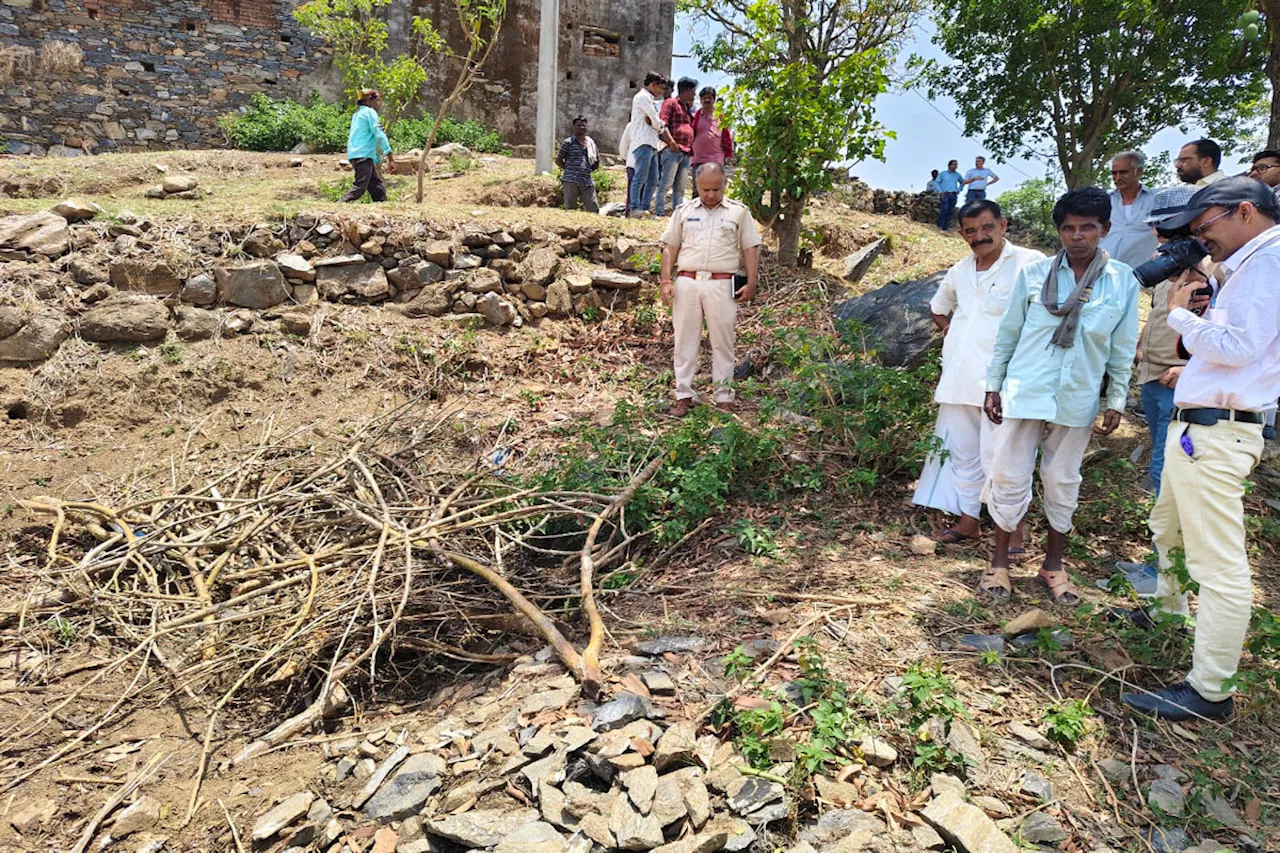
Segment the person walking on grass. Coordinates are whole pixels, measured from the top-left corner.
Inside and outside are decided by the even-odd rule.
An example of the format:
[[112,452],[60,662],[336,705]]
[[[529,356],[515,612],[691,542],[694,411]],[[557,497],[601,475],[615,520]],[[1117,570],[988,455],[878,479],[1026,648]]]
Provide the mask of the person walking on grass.
[[1105,416],[1092,433],[1108,436],[1119,426],[1135,358],[1139,325],[1137,280],[1131,267],[1112,259],[1098,246],[1110,227],[1111,200],[1103,189],[1088,187],[1068,191],[1054,206],[1053,217],[1063,248],[1053,257],[1022,268],[997,334],[987,374],[985,412],[994,425],[992,461],[983,497],[997,528],[991,563],[979,582],[978,593],[997,600],[1011,595],[1009,543],[1030,506],[1037,454],[1043,452],[1040,469],[1044,508],[1050,528],[1040,578],[1056,603],[1072,605],[1080,601],[1062,562],[1078,499],[1082,460],[1098,410],[1104,376],[1108,379]]
[[378,112],[382,102],[380,93],[374,88],[360,91],[356,109],[351,121],[347,149],[347,158],[353,168],[355,175],[354,186],[341,199],[345,202],[355,202],[367,192],[374,203],[386,201],[386,189],[378,168],[385,154],[388,165],[394,171],[395,165],[388,137],[381,127]]
[[588,124],[584,117],[578,116],[572,120],[573,134],[561,142],[555,161],[563,171],[562,181],[564,209],[575,210],[580,204],[587,212],[598,213],[599,209],[592,174],[599,166],[599,153],[595,141],[587,134]]
[[[960,516],[956,524],[933,536],[944,545],[980,540],[981,493],[990,467],[994,426],[983,414],[988,365],[999,327],[1021,269],[1045,258],[1041,252],[1017,246],[1005,239],[1008,225],[997,202],[983,200],[966,204],[959,212],[959,232],[973,251],[948,270],[930,304],[931,317],[944,336],[941,377],[934,398],[940,406],[935,433],[941,443],[941,453],[930,456],[915,491],[912,503]],[[1019,528],[1010,547],[1011,556],[1025,554]]]

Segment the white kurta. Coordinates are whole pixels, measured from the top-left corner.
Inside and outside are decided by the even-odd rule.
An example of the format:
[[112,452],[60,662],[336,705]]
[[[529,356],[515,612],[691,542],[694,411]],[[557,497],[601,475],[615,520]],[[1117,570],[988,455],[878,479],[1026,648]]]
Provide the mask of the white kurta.
[[1157,240],[1153,228],[1145,222],[1154,207],[1155,193],[1144,187],[1140,187],[1139,192],[1131,205],[1125,205],[1118,189],[1109,192],[1112,213],[1110,230],[1100,245],[1111,257],[1132,267],[1138,266],[1151,258],[1157,248]]

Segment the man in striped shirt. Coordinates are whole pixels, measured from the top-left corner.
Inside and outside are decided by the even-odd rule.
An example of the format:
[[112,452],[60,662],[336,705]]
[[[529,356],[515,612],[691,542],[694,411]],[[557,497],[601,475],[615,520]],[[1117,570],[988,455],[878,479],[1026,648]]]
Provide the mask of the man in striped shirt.
[[580,204],[588,213],[599,213],[599,208],[591,173],[599,166],[598,149],[594,140],[587,133],[588,125],[585,117],[577,116],[572,121],[574,134],[561,141],[555,161],[563,171],[562,184],[565,210],[575,210]]

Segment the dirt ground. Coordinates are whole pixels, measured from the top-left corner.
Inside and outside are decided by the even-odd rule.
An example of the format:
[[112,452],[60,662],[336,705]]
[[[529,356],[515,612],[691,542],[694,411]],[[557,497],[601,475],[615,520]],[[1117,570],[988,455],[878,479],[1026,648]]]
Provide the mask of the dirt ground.
[[[250,335],[170,347],[109,348],[70,340],[50,362],[34,367],[0,367],[0,705],[0,850],[65,850],[114,791],[154,760],[165,760],[143,788],[166,805],[161,823],[175,850],[234,850],[228,823],[245,829],[270,804],[314,779],[325,759],[326,734],[299,738],[252,763],[229,769],[220,763],[272,719],[270,703],[238,709],[217,746],[194,821],[183,824],[203,734],[203,710],[193,698],[165,689],[60,755],[58,751],[109,707],[129,679],[120,673],[93,685],[72,705],[51,704],[100,670],[119,649],[93,625],[28,619],[24,606],[49,588],[40,575],[50,522],[17,506],[34,497],[119,503],[123,496],[172,492],[233,466],[269,432],[281,443],[323,442],[416,400],[406,418],[450,421],[452,446],[441,451],[460,459],[483,459],[504,446],[516,472],[545,469],[561,449],[553,430],[569,422],[607,426],[618,401],[654,406],[668,398],[670,321],[644,327],[621,315],[597,324],[568,319],[500,332],[465,333],[367,306],[326,306],[322,332],[302,342]],[[1033,580],[1040,526],[1032,523],[1032,560],[1018,575],[1015,601],[997,606],[977,605],[970,594],[986,557],[984,548],[942,548],[933,556],[912,553],[912,536],[930,533],[937,520],[910,506],[911,483],[897,482],[860,503],[818,495],[770,506],[744,506],[708,525],[665,564],[629,586],[602,594],[613,639],[692,632],[709,638],[716,657],[754,639],[785,640],[808,625],[820,635],[831,670],[855,693],[873,694],[921,660],[938,661],[952,678],[988,749],[994,750],[1008,721],[1040,718],[1045,707],[1066,697],[1087,697],[1093,710],[1088,737],[1045,769],[1059,787],[1050,811],[1073,829],[1107,822],[1134,830],[1065,850],[1147,850],[1134,834],[1157,821],[1137,792],[1116,791],[1096,773],[1097,761],[1114,757],[1139,767],[1170,764],[1187,774],[1186,790],[1223,792],[1248,820],[1241,831],[1264,851],[1280,846],[1280,773],[1272,760],[1280,732],[1274,687],[1256,686],[1232,726],[1133,723],[1117,699],[1118,682],[1172,680],[1177,659],[1140,658],[1132,640],[1101,624],[1096,612],[1125,601],[1093,587],[1116,559],[1142,559],[1148,545],[1119,517],[1141,511],[1143,465],[1122,465],[1146,439],[1142,419],[1130,414],[1114,437],[1096,441],[1069,563],[1087,603],[1076,613],[1051,606]],[[251,222],[335,207],[331,188],[344,178],[331,157],[302,157],[213,151],[53,160],[0,159],[0,214],[36,211],[72,194],[97,202],[109,216],[128,210],[174,229],[186,222]],[[551,208],[517,208],[478,201],[521,196],[512,185],[531,182],[529,161],[483,155],[463,177],[432,176],[425,207],[412,202],[411,178],[391,178],[392,201],[368,214],[389,219],[533,220],[547,228],[599,220]],[[815,272],[840,273],[842,257],[880,235],[892,235],[891,249],[857,290],[931,274],[964,255],[964,243],[926,225],[819,204],[810,222],[824,234]],[[1042,607],[1073,634],[1071,651],[1045,643],[1031,654],[992,661],[957,645],[963,634],[991,632],[1032,605]],[[395,714],[441,714],[462,704],[446,673],[357,708],[335,731],[372,731]],[[1276,607],[1280,578],[1270,487],[1264,482],[1249,500],[1258,606]],[[156,166],[197,175],[211,196],[201,201],[150,200],[142,194],[162,177]],[[730,525],[744,516],[769,527],[779,547],[771,557],[747,554]],[[1241,841],[1193,806],[1173,823],[1199,836]],[[776,306],[801,276],[769,269],[762,304]],[[654,240],[661,222],[610,220],[611,231]],[[14,744],[9,736],[44,714],[50,717],[40,737]],[[58,804],[57,820],[41,822],[23,811],[50,799]],[[1018,814],[1034,806],[1010,796]],[[762,309],[745,309],[744,326]]]

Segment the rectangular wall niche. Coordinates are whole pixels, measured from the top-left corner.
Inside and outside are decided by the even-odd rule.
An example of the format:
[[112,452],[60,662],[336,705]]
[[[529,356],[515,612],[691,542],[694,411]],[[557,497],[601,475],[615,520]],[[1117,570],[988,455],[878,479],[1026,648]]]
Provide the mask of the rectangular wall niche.
[[621,34],[619,33],[592,26],[582,26],[581,30],[583,34],[582,50],[585,55],[618,57],[620,54]]

